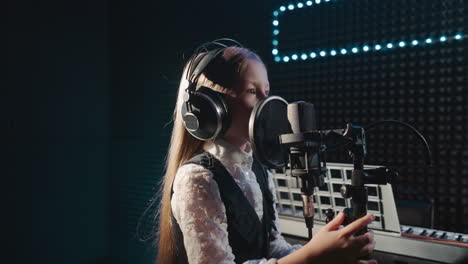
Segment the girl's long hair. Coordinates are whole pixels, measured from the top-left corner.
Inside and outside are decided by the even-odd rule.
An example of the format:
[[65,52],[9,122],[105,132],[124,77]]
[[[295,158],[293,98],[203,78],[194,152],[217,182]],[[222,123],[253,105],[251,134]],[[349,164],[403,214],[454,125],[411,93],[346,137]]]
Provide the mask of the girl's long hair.
[[[182,117],[180,110],[183,102],[183,95],[185,91],[182,82],[185,78],[187,69],[187,64],[182,75],[181,85],[179,87],[176,106],[173,115],[173,128],[166,161],[166,169],[159,193],[161,200],[158,214],[154,218],[159,220],[159,228],[156,241],[158,249],[157,263],[162,264],[166,264],[175,263],[178,251],[177,246],[172,219],[171,201],[172,185],[178,168],[191,158],[196,154],[202,151],[203,142],[189,134],[184,127]],[[253,52],[244,48],[234,47],[228,47],[208,65],[198,79],[198,85],[208,87],[216,91],[227,94],[232,94],[235,85],[248,59],[253,59],[261,62],[261,59]]]

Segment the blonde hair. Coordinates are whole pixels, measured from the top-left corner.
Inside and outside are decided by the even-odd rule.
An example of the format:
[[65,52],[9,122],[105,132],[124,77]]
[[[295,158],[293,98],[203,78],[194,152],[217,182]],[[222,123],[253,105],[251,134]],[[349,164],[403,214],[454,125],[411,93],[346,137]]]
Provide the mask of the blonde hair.
[[[184,87],[180,85],[178,95],[176,106],[173,115],[173,128],[166,161],[166,172],[162,181],[160,191],[161,201],[159,209],[159,227],[157,244],[158,250],[157,263],[164,264],[176,262],[178,252],[172,218],[171,202],[172,188],[172,184],[178,168],[191,158],[196,154],[202,151],[203,141],[197,139],[188,133],[184,127],[182,117],[180,111],[183,101]],[[225,94],[233,94],[233,87],[237,81],[248,59],[253,59],[262,62],[260,58],[253,52],[244,48],[234,47],[228,47],[208,65],[198,79],[197,85],[204,86]],[[185,67],[182,77],[181,84],[186,75],[187,67]]]

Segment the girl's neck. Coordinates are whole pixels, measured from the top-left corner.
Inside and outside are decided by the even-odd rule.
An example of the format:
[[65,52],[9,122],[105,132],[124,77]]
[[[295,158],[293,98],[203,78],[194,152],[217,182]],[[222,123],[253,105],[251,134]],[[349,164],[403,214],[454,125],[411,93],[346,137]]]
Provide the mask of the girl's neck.
[[231,133],[226,133],[223,139],[229,143],[241,149],[242,151],[249,152],[251,151],[251,145],[249,140],[248,137],[241,136],[235,135]]

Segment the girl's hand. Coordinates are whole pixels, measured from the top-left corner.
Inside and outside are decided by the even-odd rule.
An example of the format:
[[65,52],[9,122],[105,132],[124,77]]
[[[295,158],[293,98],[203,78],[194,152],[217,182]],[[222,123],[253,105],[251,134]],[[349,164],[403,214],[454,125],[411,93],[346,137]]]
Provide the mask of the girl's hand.
[[308,252],[310,263],[319,264],[323,263],[326,264],[336,263],[343,264],[365,264],[378,263],[374,260],[359,260],[359,258],[370,254],[373,250],[375,246],[375,242],[373,232],[371,231],[359,236],[353,235],[376,218],[372,215],[367,215],[353,222],[346,227],[340,228],[340,226],[344,220],[344,215],[341,211],[336,217],[319,231],[304,247]]

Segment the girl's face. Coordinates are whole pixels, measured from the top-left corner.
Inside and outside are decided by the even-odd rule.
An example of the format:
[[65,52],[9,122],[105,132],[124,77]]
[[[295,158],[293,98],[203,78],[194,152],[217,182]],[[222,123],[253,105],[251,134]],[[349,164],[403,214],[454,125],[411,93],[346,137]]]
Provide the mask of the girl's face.
[[254,59],[248,59],[240,74],[239,80],[237,84],[234,88],[234,94],[229,100],[232,122],[231,120],[231,128],[232,128],[242,135],[248,137],[248,125],[251,112],[257,103],[264,98],[268,96],[270,90],[267,72],[265,67],[262,62],[260,62]]
[[250,59],[246,61],[245,66],[240,74],[240,79],[238,84],[235,90],[240,104],[242,104],[246,109],[251,111],[258,102],[269,94],[269,84],[267,72],[265,67],[262,63],[254,59]]

